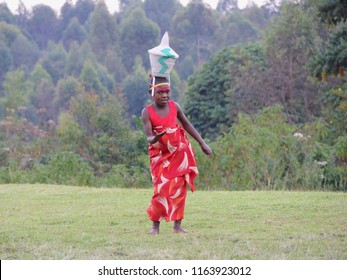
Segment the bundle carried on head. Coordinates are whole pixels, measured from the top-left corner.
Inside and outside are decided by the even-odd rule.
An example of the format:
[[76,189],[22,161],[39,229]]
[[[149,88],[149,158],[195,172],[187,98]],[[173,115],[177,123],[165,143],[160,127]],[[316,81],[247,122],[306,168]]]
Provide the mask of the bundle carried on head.
[[[169,39],[168,32],[165,33],[162,38],[160,45],[148,50],[150,60],[151,70],[151,74],[153,78],[153,84],[155,84],[155,77],[164,77],[170,80],[170,73],[174,67],[175,61],[179,56],[169,45]],[[154,87],[153,89],[152,96],[154,92]]]

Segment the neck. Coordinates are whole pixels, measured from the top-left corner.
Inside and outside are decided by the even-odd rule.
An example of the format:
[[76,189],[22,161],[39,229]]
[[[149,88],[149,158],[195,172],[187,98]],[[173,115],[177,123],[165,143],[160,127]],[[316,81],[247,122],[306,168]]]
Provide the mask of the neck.
[[168,105],[168,103],[164,104],[159,104],[155,102],[153,103],[156,108],[161,109],[165,109]]
[[166,109],[164,108],[169,107],[169,102],[163,104],[155,102],[153,102],[153,106],[154,106],[159,109]]

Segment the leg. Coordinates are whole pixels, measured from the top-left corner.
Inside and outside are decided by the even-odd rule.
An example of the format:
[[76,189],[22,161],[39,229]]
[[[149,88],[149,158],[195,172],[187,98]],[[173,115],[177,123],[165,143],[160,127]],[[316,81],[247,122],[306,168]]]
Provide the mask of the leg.
[[183,220],[176,220],[175,222],[174,220],[173,233],[187,233],[189,232],[181,227],[181,221]]
[[151,235],[155,235],[159,234],[159,231],[160,221],[153,221],[152,227],[150,231],[147,233]]

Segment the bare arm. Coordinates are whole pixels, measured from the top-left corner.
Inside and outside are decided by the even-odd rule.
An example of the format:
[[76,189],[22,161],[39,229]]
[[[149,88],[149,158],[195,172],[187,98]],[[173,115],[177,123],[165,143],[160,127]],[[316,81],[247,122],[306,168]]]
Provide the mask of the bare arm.
[[149,113],[147,108],[144,108],[142,111],[142,119],[147,140],[148,143],[152,144],[156,143],[159,139],[161,137],[167,132],[165,131],[164,131],[158,134],[153,135],[152,125],[150,121]]
[[189,121],[185,115],[182,109],[178,103],[175,103],[177,110],[177,117],[181,124],[184,129],[198,142],[203,152],[207,155],[212,156],[213,153],[211,149],[205,142],[200,135]]

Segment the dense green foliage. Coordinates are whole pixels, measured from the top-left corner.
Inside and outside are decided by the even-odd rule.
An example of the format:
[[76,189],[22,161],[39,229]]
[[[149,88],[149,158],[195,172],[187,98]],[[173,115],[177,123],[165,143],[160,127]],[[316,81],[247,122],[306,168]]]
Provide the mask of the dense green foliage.
[[[226,48],[213,57],[210,62],[205,64],[189,81],[187,91],[186,113],[194,125],[202,134],[202,136],[213,139],[222,132],[231,127],[234,120],[241,107],[252,106],[255,100],[247,100],[251,96],[244,94],[238,94],[238,89],[237,80],[246,80],[250,83],[247,77],[242,76],[242,69],[251,63],[253,68],[260,67],[264,67],[264,59],[260,47],[257,45],[242,46],[240,45],[233,48]],[[232,108],[235,98],[233,95],[238,95],[236,99],[238,103],[236,108]]]
[[[222,185],[232,189],[256,188],[283,189],[300,188],[307,189],[326,188],[337,190],[347,190],[347,162],[345,140],[347,129],[346,80],[342,72],[337,77],[331,77],[325,84],[316,81],[308,70],[314,59],[319,57],[320,51],[313,42],[324,39],[317,35],[323,31],[317,29],[319,18],[308,17],[305,13],[305,9],[298,4],[282,4],[281,14],[273,19],[265,31],[262,47],[257,45],[239,46],[226,49],[216,55],[197,72],[188,82],[188,92],[186,110],[193,122],[204,136],[212,140],[215,147],[217,159],[212,163],[202,160],[203,173],[213,170],[212,175],[199,177],[211,188]],[[284,115],[271,114],[267,117],[268,123],[256,123],[257,118],[263,118],[264,110],[275,104],[280,104]],[[347,57],[346,48],[340,47],[330,56],[342,63]],[[310,141],[293,142],[295,130],[305,139]],[[345,36],[338,39],[341,46],[347,43]],[[339,26],[338,31],[347,31],[345,26]],[[334,31],[329,38],[336,39]],[[223,132],[223,137],[215,138]],[[331,49],[331,45],[327,45],[327,50]]]
[[347,2],[343,0],[323,0],[316,3],[318,12],[318,16],[322,22],[328,23],[332,27],[328,39],[323,44],[321,51],[317,56],[313,58],[310,66],[317,77],[321,77],[325,82],[327,78],[327,75],[331,74],[335,75],[344,76],[344,71],[347,66],[347,23],[346,25],[347,17]]
[[239,112],[255,114],[258,109],[275,104],[281,104],[289,120],[296,123],[304,122],[310,120],[319,110],[317,106],[320,97],[316,95],[317,87],[311,79],[306,66],[314,51],[314,38],[316,31],[313,27],[312,19],[307,18],[301,8],[296,5],[284,5],[280,15],[273,20],[266,29],[262,45],[254,44],[245,46],[241,45],[225,49],[213,57],[210,62],[205,64],[188,83],[186,111],[203,135],[213,139],[222,132],[228,130]]
[[231,130],[218,138],[212,143],[215,156],[211,161],[205,161],[199,153],[198,160],[201,173],[199,177],[199,183],[209,189],[217,189],[224,188],[230,190],[255,190],[259,189],[276,190],[291,190],[295,189],[306,190],[315,190],[320,189],[346,191],[346,181],[345,174],[339,165],[339,159],[346,155],[341,153],[346,149],[346,137],[337,142],[342,152],[337,147],[333,148],[317,140],[309,134],[309,129],[303,129],[298,132],[298,127],[287,122],[285,115],[279,106],[267,107],[254,116],[240,114]]
[[142,108],[149,102],[148,87],[149,60],[147,50],[159,43],[162,34],[168,29],[170,36],[170,45],[181,55],[172,74],[172,97],[181,103],[192,123],[216,151],[213,159],[207,158],[196,148],[200,171],[199,182],[201,188],[216,189],[314,189],[347,190],[347,149],[346,145],[347,89],[344,73],[347,59],[346,15],[336,1],[311,0],[285,1],[278,7],[272,0],[261,7],[252,5],[240,10],[236,1],[220,0],[216,10],[198,0],[191,1],[185,7],[179,1],[129,0],[120,1],[119,11],[111,15],[103,1],[79,0],[74,5],[68,0],[62,7],[59,15],[47,5],[37,5],[30,12],[21,2],[15,15],[4,4],[0,4],[0,180],[4,183],[22,182],[106,186],[142,187],[150,185],[146,145],[139,118]]
[[347,5],[346,1],[342,0],[325,0],[320,2],[319,3],[319,16],[321,17],[322,21],[327,22],[331,24],[336,24],[339,22],[344,21],[344,23],[347,19]]

